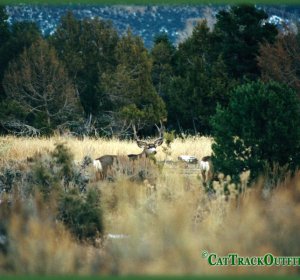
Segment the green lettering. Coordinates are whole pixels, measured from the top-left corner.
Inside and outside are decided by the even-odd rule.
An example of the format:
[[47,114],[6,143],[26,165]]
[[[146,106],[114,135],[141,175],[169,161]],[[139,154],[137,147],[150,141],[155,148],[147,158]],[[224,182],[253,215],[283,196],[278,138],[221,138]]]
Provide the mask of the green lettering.
[[283,266],[287,265],[285,263],[286,258],[281,256],[280,258],[279,256],[280,264]]
[[218,256],[214,253],[213,253],[209,255],[208,260],[209,265],[214,265],[212,266],[216,265],[215,261],[214,264],[212,260],[213,256],[215,258]]
[[252,266],[258,265],[257,264],[256,260],[257,262],[257,257],[252,257],[251,259],[250,257],[250,262]]
[[244,261],[242,257],[238,257],[238,265],[245,265]]
[[245,260],[245,265],[249,266],[252,264],[250,262],[250,258],[248,257],[246,257]]
[[265,266],[264,265],[263,261],[261,257],[258,257],[257,260],[257,265],[261,266]]
[[223,260],[219,257],[216,265],[221,266],[223,265],[222,261]]
[[269,253],[265,255],[264,258],[264,262],[266,266],[271,266],[273,264],[274,258],[272,254]]
[[291,257],[287,257],[287,262],[289,267],[291,265],[292,259]]
[[237,254],[232,254],[232,253],[228,255],[229,259],[231,259],[231,261],[230,265],[233,265],[231,266],[236,265],[236,260],[238,256]]
[[275,257],[274,260],[274,265],[279,266],[280,264],[280,258],[279,257]]
[[224,257],[222,258],[224,263],[223,264],[227,266],[228,264],[228,257]]

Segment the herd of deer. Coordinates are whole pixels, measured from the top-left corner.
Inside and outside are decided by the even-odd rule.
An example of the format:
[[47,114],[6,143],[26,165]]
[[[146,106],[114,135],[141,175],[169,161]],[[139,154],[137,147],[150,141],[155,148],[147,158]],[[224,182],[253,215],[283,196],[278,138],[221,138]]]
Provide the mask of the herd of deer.
[[[127,156],[129,161],[134,161],[142,158],[146,158],[157,153],[156,148],[163,144],[163,136],[164,128],[162,124],[160,128],[156,125],[159,133],[159,137],[153,142],[148,142],[140,140],[137,135],[136,129],[134,125],[132,127],[134,135],[135,140],[138,146],[143,149],[141,153],[137,154],[128,154]],[[107,178],[108,171],[113,168],[114,165],[118,164],[119,158],[121,156],[113,155],[104,155],[92,161],[97,173],[97,177],[101,180]],[[199,164],[200,170],[202,177],[203,182],[206,183],[212,179],[213,173],[211,158],[210,156],[205,156],[200,160]],[[189,161],[184,159],[184,155],[182,159],[179,157],[180,160]],[[193,157],[193,158],[197,163],[199,161]]]

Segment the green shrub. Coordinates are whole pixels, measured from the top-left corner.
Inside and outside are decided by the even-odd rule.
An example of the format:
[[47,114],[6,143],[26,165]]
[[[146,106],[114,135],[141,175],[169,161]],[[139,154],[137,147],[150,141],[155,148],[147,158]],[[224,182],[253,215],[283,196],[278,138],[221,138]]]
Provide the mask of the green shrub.
[[59,143],[54,146],[56,146],[54,150],[51,154],[53,159],[55,163],[59,168],[58,173],[57,175],[61,178],[64,179],[64,183],[67,184],[71,181],[73,177],[75,172],[74,163],[74,157],[70,150],[63,143]]
[[91,162],[91,158],[85,157],[81,165],[76,165],[73,159],[73,155],[67,147],[63,144],[57,144],[55,149],[51,152],[45,152],[43,155],[38,153],[24,161],[12,161],[1,167],[0,168],[0,192],[9,193],[18,192],[19,195],[24,198],[34,195],[35,191],[41,192],[46,200],[55,193],[66,190],[71,185],[76,188],[81,192],[85,191],[89,181],[89,176],[87,169]]
[[[56,144],[55,149],[51,152],[46,152],[43,154],[35,154],[33,157],[21,162],[10,162],[4,166],[0,167],[0,193],[7,194],[8,200],[13,203],[17,198],[21,198],[25,205],[30,204],[31,199],[37,194],[41,194],[43,207],[51,209],[49,216],[57,217],[68,227],[73,234],[81,240],[95,237],[103,232],[102,215],[100,205],[100,196],[98,191],[94,189],[88,190],[89,176],[87,170],[92,161],[90,157],[85,157],[80,165],[76,165],[73,159],[73,155],[67,147],[63,144]],[[5,236],[5,232],[4,221],[0,221],[0,251],[2,250],[1,246],[1,235]],[[2,204],[0,210],[3,210]]]
[[227,108],[218,107],[217,112],[212,121],[215,142],[212,147],[213,151],[213,161],[216,171],[222,172],[227,175],[231,175],[234,181],[239,181],[239,174],[244,171],[251,170],[251,175],[250,182],[255,179],[267,170],[269,166],[273,166],[275,164],[279,166],[288,166],[288,170],[294,171],[299,165],[300,161],[300,111],[299,98],[293,90],[286,86],[275,82],[263,83],[259,81],[257,82],[250,82],[236,88],[231,94],[231,99]]
[[77,189],[73,189],[68,192],[63,193],[60,199],[59,204],[59,219],[63,221],[64,223],[77,238],[81,240],[96,237],[103,232],[102,212],[100,206],[100,193],[95,189],[90,189],[85,193],[79,193]]

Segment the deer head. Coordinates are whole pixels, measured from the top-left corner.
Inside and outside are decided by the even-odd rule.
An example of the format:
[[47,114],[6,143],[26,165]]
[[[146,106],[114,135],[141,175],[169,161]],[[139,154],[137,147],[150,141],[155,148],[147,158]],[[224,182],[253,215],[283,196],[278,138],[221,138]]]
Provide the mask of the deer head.
[[153,142],[149,142],[143,141],[138,138],[136,129],[135,125],[132,125],[132,127],[134,135],[134,139],[135,139],[138,146],[139,147],[143,149],[143,151],[140,155],[144,154],[147,156],[151,154],[155,154],[157,153],[156,148],[161,145],[162,145],[163,141],[163,133],[164,129],[161,121],[160,123],[161,127],[160,128],[155,124],[156,127],[159,133],[159,138],[158,138]]

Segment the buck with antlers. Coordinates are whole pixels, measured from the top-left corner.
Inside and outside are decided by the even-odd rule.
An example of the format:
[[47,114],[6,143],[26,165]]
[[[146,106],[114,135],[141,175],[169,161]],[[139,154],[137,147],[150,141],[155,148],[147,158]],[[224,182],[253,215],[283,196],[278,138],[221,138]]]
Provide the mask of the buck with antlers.
[[[131,125],[134,133],[134,138],[138,146],[144,150],[141,153],[137,154],[129,154],[127,155],[128,159],[133,161],[144,157],[148,157],[149,155],[153,155],[157,153],[156,148],[161,145],[162,145],[163,141],[163,132],[164,128],[161,122],[161,128],[160,128],[156,125],[155,125],[159,132],[159,138],[158,138],[153,142],[149,142],[143,141],[138,138],[136,130],[135,125]],[[99,179],[103,180],[107,177],[107,173],[113,166],[114,165],[118,165],[119,163],[120,157],[115,155],[105,155],[98,158],[93,161],[93,164],[97,171]]]

